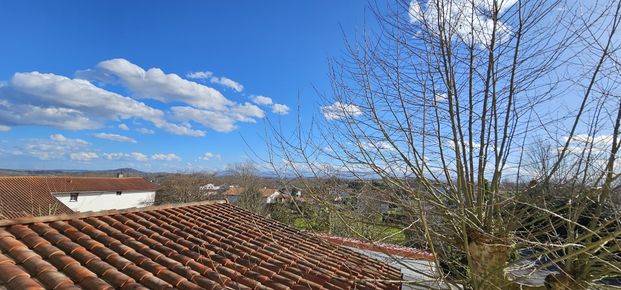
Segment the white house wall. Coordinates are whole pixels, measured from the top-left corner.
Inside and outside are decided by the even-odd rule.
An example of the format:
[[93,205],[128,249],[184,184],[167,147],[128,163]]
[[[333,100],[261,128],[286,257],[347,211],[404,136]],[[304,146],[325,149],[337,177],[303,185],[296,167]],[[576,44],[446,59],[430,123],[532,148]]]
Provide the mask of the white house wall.
[[123,191],[121,195],[117,195],[116,192],[79,192],[77,201],[70,201],[70,193],[54,193],[53,195],[60,201],[71,209],[77,212],[98,211],[116,209],[123,209],[135,207],[142,207],[152,205],[155,198],[155,192],[127,192]]

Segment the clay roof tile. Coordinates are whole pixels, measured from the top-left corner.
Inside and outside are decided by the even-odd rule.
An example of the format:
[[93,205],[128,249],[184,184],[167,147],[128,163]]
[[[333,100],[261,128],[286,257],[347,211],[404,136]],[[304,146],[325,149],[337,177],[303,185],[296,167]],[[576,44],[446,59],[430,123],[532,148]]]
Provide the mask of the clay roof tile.
[[9,219],[21,217],[66,214],[74,212],[52,195],[56,193],[87,192],[100,191],[156,191],[159,187],[155,184],[150,182],[141,177],[127,177],[123,178],[101,177],[50,176],[0,176],[0,219]]
[[227,203],[217,202],[202,202],[179,205],[156,206],[139,209],[25,218],[0,221],[0,286],[12,289],[54,289],[58,288],[119,289],[334,289],[399,289],[401,285],[388,283],[362,284],[355,282],[366,279],[400,280],[400,271],[375,260],[359,255],[347,249],[279,223],[256,215]]

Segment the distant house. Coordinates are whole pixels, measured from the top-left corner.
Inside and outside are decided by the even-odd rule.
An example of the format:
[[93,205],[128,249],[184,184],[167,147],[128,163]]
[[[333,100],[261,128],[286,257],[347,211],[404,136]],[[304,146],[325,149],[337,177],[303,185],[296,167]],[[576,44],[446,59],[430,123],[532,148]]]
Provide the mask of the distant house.
[[132,177],[124,178],[121,174],[118,178],[102,177],[80,177],[34,176],[0,177],[0,218],[13,218],[23,216],[40,216],[76,212],[97,211],[115,209],[122,209],[152,205],[155,197],[155,192],[158,188],[156,185],[140,177]]
[[203,185],[198,188],[202,191],[215,191],[220,189],[221,187],[222,186],[217,186],[211,183],[205,185]]
[[[294,200],[298,201],[302,200],[301,196],[302,194],[299,189],[295,188],[289,190],[283,189],[278,189],[272,188],[264,187],[258,190],[265,203],[270,204],[289,202]],[[224,197],[230,202],[235,202],[240,198],[241,194],[245,192],[245,187],[232,186],[223,193]]]

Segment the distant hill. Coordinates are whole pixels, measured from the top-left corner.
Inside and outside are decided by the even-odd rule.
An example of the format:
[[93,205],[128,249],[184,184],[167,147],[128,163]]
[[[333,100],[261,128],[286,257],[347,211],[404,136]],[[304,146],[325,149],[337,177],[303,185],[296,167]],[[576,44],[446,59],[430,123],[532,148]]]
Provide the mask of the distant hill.
[[115,176],[120,173],[127,177],[134,176],[139,176],[151,179],[158,176],[165,175],[166,173],[145,172],[131,168],[117,168],[119,169],[101,170],[22,170],[4,169],[0,169],[0,176],[28,176],[33,175],[37,176],[46,175],[62,175],[85,176]]
[[[26,170],[4,169],[0,168],[0,176],[43,176],[47,175],[52,176],[64,176],[68,175],[77,176],[90,176],[111,177],[115,177],[118,173],[122,173],[126,177],[138,176],[143,177],[149,180],[156,180],[162,177],[176,173],[168,172],[148,172],[142,171],[132,168],[123,168],[104,170],[74,170],[68,169],[46,170]],[[257,172],[258,176],[268,179],[275,179],[278,177],[273,171],[262,171]],[[219,176],[227,176],[228,172],[215,173]]]

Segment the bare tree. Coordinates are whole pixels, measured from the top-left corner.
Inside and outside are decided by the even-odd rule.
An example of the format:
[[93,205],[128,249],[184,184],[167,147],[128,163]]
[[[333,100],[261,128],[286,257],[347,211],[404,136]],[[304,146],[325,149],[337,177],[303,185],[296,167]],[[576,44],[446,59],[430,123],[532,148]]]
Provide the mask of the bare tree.
[[258,175],[258,171],[254,163],[250,162],[246,162],[242,163],[231,164],[227,170],[228,175],[232,177],[233,181],[241,190],[239,198],[235,203],[241,207],[256,213],[263,215],[267,215],[267,210],[264,199],[260,192],[261,186],[261,179]]
[[200,187],[209,183],[213,183],[215,180],[215,174],[209,173],[193,172],[195,173],[179,173],[168,175],[157,182],[162,186],[157,192],[155,202],[156,204],[175,203],[181,203],[198,201],[212,199],[206,192],[200,190]]
[[[332,95],[323,97],[327,104],[322,109],[324,121],[318,120],[306,128],[300,123],[293,135],[275,129],[270,144],[270,160],[275,169],[286,169],[298,175],[320,178],[343,172],[360,179],[380,178],[386,188],[384,200],[414,217],[411,224],[421,235],[421,243],[436,255],[436,267],[443,270],[439,280],[475,289],[517,289],[522,278],[508,275],[506,269],[526,259],[548,259],[540,268],[555,266],[560,272],[547,278],[547,286],[553,289],[581,289],[604,276],[619,275],[619,238],[618,211],[608,203],[619,189],[617,162],[621,102],[619,98],[618,28],[620,1],[587,3],[535,0],[441,0],[415,1],[399,1],[376,11],[379,29],[354,40],[347,39],[348,53],[345,58],[333,60],[331,65]],[[568,198],[555,203],[537,203],[526,196],[547,196],[562,191]],[[501,182],[508,177],[515,180],[513,187],[503,188]],[[568,95],[580,101],[574,105],[562,99]],[[519,256],[524,248],[534,253],[530,258]],[[336,209],[330,202],[319,199],[327,208]],[[550,142],[530,143],[541,138]],[[523,184],[531,179],[536,180],[528,186]],[[532,225],[547,225],[538,230]]]

